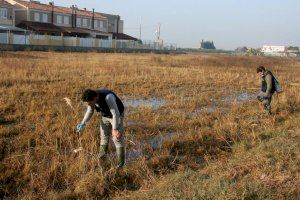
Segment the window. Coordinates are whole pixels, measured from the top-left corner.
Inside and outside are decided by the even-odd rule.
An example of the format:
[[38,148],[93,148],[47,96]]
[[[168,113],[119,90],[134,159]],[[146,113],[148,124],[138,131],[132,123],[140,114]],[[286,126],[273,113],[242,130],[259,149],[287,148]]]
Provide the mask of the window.
[[0,8],[0,18],[5,19],[9,18],[8,17],[8,14],[6,13],[8,13],[6,8]]
[[34,15],[34,21],[39,22],[40,20],[40,13],[35,12]]
[[105,27],[103,25],[103,21],[99,21],[100,23],[100,28],[101,28]]
[[76,21],[76,26],[80,27],[81,25],[81,18],[77,18]]
[[61,15],[57,15],[57,24],[63,24],[63,19]]
[[42,22],[47,23],[48,23],[48,14],[43,14],[42,17]]
[[84,26],[88,26],[88,19],[83,19],[82,24]]
[[69,16],[64,16],[64,24],[68,25],[70,22]]
[[99,26],[99,21],[98,20],[94,20],[94,28],[98,28]]

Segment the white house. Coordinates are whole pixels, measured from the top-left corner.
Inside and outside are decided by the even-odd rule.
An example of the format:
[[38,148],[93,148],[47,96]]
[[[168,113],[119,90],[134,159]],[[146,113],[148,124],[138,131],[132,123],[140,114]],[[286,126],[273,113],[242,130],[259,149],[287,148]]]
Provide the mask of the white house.
[[274,56],[287,56],[287,47],[283,46],[272,46],[264,45],[261,51],[263,51],[261,52],[265,54],[263,55]]

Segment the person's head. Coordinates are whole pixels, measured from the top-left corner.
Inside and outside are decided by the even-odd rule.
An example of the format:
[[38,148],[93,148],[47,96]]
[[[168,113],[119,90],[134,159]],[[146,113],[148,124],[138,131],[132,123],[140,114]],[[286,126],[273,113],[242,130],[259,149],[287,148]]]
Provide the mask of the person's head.
[[266,71],[265,67],[261,66],[257,67],[257,72],[260,76],[264,76]]
[[90,105],[94,105],[95,104],[97,100],[97,96],[98,96],[96,92],[96,91],[90,89],[86,89],[88,90],[85,90],[82,96],[82,100],[83,102],[87,102],[89,106]]

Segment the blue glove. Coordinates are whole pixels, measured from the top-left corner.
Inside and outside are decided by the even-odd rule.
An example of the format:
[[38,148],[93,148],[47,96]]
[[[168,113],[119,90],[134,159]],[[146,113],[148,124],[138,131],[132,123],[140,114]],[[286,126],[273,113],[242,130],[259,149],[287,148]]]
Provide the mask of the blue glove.
[[80,133],[84,127],[86,125],[82,123],[81,123],[77,125],[77,131],[76,131],[79,135]]

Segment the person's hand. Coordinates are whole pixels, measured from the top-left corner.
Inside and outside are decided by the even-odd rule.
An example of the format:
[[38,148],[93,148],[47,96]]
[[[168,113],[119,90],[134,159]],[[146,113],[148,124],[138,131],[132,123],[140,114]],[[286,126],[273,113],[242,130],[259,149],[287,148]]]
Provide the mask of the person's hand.
[[80,134],[85,125],[86,124],[81,123],[77,125],[77,131],[76,129],[77,134]]
[[258,94],[257,98],[261,103],[263,100],[263,98],[259,95]]
[[120,132],[118,130],[114,129],[113,131],[112,129],[112,135],[113,137],[118,139],[120,136]]

